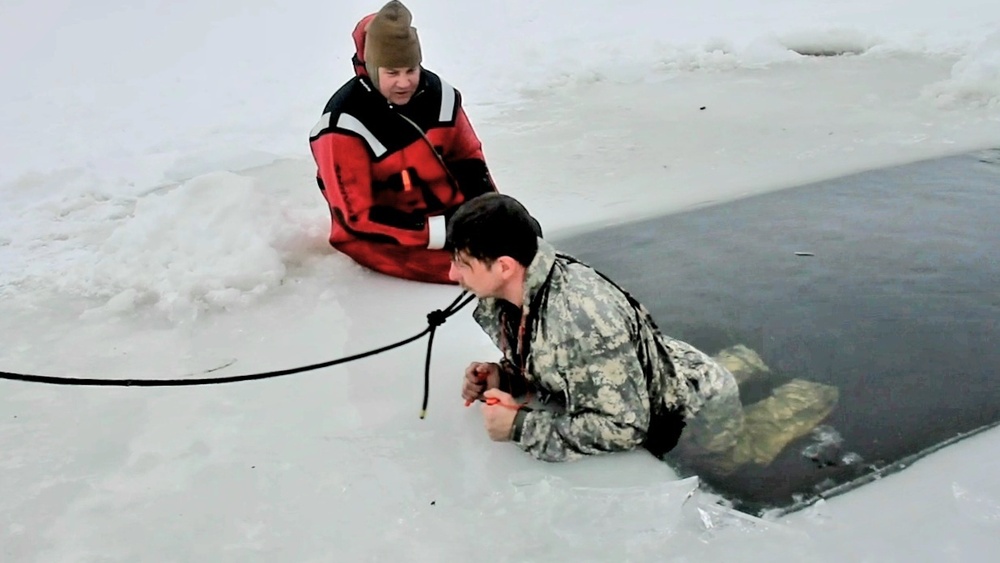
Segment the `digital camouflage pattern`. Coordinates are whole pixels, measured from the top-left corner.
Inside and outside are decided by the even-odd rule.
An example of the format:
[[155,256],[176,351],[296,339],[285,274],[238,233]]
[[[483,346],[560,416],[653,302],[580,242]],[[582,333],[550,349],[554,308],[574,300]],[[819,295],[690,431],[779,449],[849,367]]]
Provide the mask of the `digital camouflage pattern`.
[[709,402],[695,418],[689,422],[675,449],[669,456],[696,470],[706,469],[719,475],[727,475],[749,464],[760,466],[769,466],[790,443],[808,434],[834,410],[840,398],[837,387],[797,378],[773,389],[770,396],[744,408],[740,404],[738,392],[721,394]]
[[[651,427],[668,431],[678,428],[678,422],[696,416],[706,405],[731,407],[740,416],[738,389],[733,375],[723,366],[689,344],[661,335],[647,310],[590,267],[561,254],[541,238],[538,252],[527,270],[522,310],[505,301],[491,298],[481,299],[472,316],[503,352],[501,387],[526,401],[516,416],[512,439],[523,449],[540,460],[563,461],[595,454],[629,450],[645,444]],[[705,444],[709,449],[732,448],[736,429],[728,436],[712,435]],[[520,359],[517,330],[526,314],[525,358]]]

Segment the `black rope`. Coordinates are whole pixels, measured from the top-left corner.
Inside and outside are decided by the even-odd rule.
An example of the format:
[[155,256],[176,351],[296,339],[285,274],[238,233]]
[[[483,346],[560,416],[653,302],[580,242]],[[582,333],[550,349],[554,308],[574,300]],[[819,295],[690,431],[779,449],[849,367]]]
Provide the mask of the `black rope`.
[[71,386],[162,387],[176,387],[220,384],[274,378],[324,368],[373,356],[405,345],[429,334],[424,377],[424,394],[420,418],[425,417],[429,396],[429,376],[432,344],[436,329],[475,298],[473,294],[462,300],[469,292],[463,291],[445,310],[434,310],[427,315],[428,327],[418,334],[395,343],[365,352],[328,361],[305,366],[259,373],[217,377],[170,379],[129,379],[82,378],[25,374],[0,371],[0,379],[32,383]]

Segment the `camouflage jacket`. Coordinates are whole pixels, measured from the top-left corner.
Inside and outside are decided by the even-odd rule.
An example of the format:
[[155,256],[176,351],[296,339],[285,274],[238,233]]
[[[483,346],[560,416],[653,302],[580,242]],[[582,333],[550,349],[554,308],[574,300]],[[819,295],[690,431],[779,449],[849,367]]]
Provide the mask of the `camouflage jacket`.
[[[654,433],[679,433],[684,420],[696,415],[704,401],[725,384],[720,379],[730,375],[706,355],[687,344],[662,335],[645,308],[594,269],[556,251],[550,244],[539,238],[539,250],[527,270],[522,309],[502,299],[481,298],[472,316],[502,351],[500,388],[525,401],[515,419],[511,439],[534,457],[548,461],[563,461],[589,455],[628,450],[655,440]],[[518,345],[521,319],[525,318],[522,345]]]

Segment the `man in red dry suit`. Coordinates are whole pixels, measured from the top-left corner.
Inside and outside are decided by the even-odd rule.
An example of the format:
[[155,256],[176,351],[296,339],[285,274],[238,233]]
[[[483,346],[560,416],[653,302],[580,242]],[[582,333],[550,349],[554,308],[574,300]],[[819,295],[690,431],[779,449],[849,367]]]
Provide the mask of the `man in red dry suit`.
[[390,276],[425,282],[448,283],[451,254],[444,249],[447,220],[460,204],[478,195],[497,191],[486,164],[481,144],[463,109],[461,93],[422,65],[422,53],[416,29],[411,26],[411,14],[401,2],[393,0],[360,21],[353,32],[356,51],[353,59],[356,76],[343,85],[330,99],[310,136],[311,151],[317,166],[317,181],[331,212],[330,244],[363,266]]

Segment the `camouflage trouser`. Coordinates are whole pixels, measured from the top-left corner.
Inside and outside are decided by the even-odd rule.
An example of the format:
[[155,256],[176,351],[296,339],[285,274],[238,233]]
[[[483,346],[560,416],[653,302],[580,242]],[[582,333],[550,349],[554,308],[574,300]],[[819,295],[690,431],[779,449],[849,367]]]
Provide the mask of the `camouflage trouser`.
[[741,403],[739,385],[753,378],[765,376],[770,371],[757,354],[745,346],[739,345],[720,352],[713,360],[713,369],[719,370],[718,378],[725,383],[706,399],[699,412],[688,421],[675,450],[685,461],[723,474],[727,474],[748,463],[768,466],[790,442],[811,432],[833,409],[838,401],[838,388],[800,379],[794,379],[773,389],[770,396],[745,408]]
[[[744,412],[736,380],[731,374],[719,374],[720,379],[726,383],[712,395],[707,398],[698,413],[688,421],[678,443],[678,447],[689,454],[700,458],[725,456],[736,448],[745,426]],[[724,367],[718,365],[717,369],[725,371]]]
[[[697,396],[692,397],[688,407],[695,411],[694,416],[688,415],[685,426],[671,456],[679,454],[687,461],[703,461],[707,458],[724,457],[735,449],[743,432],[744,424],[743,409],[736,377],[723,363],[682,341],[670,340],[671,358],[679,380],[696,380],[700,382]],[[718,462],[710,461],[714,466]]]

